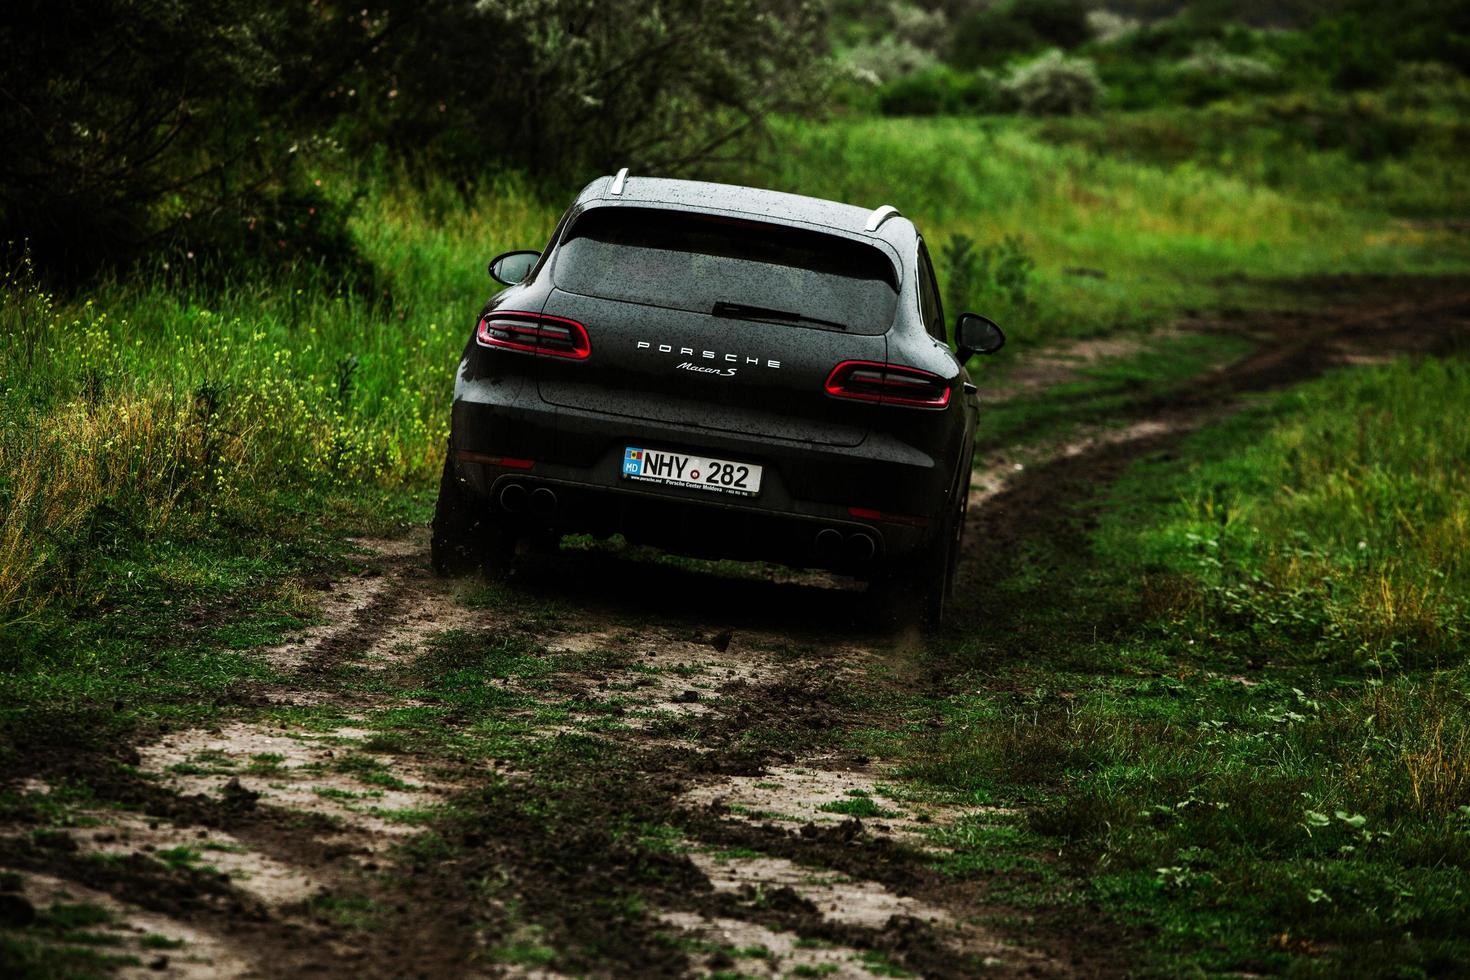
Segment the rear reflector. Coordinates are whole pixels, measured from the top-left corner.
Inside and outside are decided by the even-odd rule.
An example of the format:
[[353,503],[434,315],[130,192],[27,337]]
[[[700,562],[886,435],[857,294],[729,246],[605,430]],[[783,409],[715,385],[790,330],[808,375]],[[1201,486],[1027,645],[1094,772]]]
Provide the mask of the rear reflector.
[[517,311],[494,311],[479,322],[476,338],[481,346],[580,360],[590,356],[590,341],[586,328],[575,320],[542,314]]
[[951,392],[949,384],[942,378],[930,372],[898,365],[861,361],[845,361],[838,364],[829,375],[824,386],[827,393],[832,397],[897,406],[942,409],[948,405]]
[[455,454],[460,460],[487,464],[521,470],[529,470],[533,468],[535,460],[499,456],[458,449]]
[[848,512],[852,517],[863,520],[920,527],[928,526],[930,522],[928,518],[922,516],[887,513],[874,509],[855,507],[849,507]]

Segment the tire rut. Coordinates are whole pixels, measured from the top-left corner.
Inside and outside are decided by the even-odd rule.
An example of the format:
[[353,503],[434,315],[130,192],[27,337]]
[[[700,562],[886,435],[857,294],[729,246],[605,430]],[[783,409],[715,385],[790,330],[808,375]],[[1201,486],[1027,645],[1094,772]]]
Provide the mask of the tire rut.
[[[595,551],[529,560],[512,588],[466,603],[468,585],[431,578],[424,536],[364,543],[364,573],[334,583],[323,599],[322,623],[262,653],[279,675],[218,729],[168,732],[138,747],[135,768],[96,765],[80,773],[100,799],[129,809],[73,808],[66,844],[19,827],[0,828],[0,865],[23,870],[34,902],[67,890],[110,907],[121,931],[153,931],[186,939],[162,975],[190,976],[550,974],[507,965],[495,950],[546,938],[516,917],[527,910],[559,939],[617,951],[624,975],[680,975],[729,969],[812,970],[844,977],[880,976],[891,962],[927,976],[1097,974],[1127,970],[1105,937],[993,924],[1014,910],[989,907],[983,889],[934,872],[934,829],[961,819],[1004,819],[1012,814],[912,798],[899,775],[842,744],[835,734],[854,726],[906,724],[870,707],[884,686],[944,689],[944,658],[927,658],[914,632],[872,625],[862,593],[815,574],[695,567]],[[986,586],[1003,579],[1022,528],[1085,540],[1069,509],[1141,456],[1174,446],[1187,432],[1238,407],[1241,397],[1394,351],[1430,352],[1463,342],[1470,322],[1470,289],[1448,281],[1415,296],[1360,294],[1353,310],[1198,318],[1177,329],[1244,332],[1260,344],[1253,354],[1122,410],[1111,426],[1085,426],[1061,444],[990,453],[978,463],[962,559],[961,616],[1004,616]],[[528,706],[509,711],[541,741],[589,739],[612,748],[625,770],[569,778],[546,803],[578,815],[567,822],[529,820],[506,785],[544,792],[537,773],[511,758],[489,766],[392,744],[373,723],[387,712],[443,709],[415,692],[414,673],[427,651],[447,635],[531,641],[554,667],[549,676],[501,679],[497,691]],[[682,841],[669,853],[631,849],[599,823],[599,813],[665,821],[680,829]],[[647,889],[653,905],[641,912],[591,912],[578,904],[613,891],[651,863],[667,883]],[[527,617],[517,605],[548,590],[559,596],[555,617]],[[599,967],[560,948],[558,960],[579,971]],[[40,805],[52,786],[41,784],[27,797]]]

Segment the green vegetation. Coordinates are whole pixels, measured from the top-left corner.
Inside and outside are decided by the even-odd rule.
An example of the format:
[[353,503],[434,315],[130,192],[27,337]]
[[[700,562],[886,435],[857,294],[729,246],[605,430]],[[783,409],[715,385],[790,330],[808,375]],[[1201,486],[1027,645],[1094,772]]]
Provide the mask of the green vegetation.
[[[0,300],[0,415],[0,638],[10,654],[2,708],[97,723],[89,706],[133,705],[145,686],[157,712],[201,712],[200,696],[260,669],[227,648],[255,645],[302,621],[309,606],[292,576],[338,557],[337,536],[423,512],[445,435],[451,369],[474,303],[487,291],[480,264],[493,251],[542,242],[558,212],[515,178],[498,179],[465,198],[441,183],[414,189],[405,176],[324,174],[323,193],[345,199],[351,187],[365,188],[349,231],[387,286],[388,299],[373,299],[314,274],[216,287],[163,273],[99,282],[84,295],[64,296],[43,289],[24,265],[12,270]],[[986,308],[1010,327],[1015,350],[1057,335],[1091,335],[1155,323],[1181,309],[1220,300],[1279,301],[1269,293],[1243,291],[1235,279],[1349,271],[1436,272],[1464,267],[1465,242],[1448,232],[1394,222],[1378,201],[1413,200],[1451,212],[1463,189],[1439,178],[1451,170],[1366,162],[1316,186],[1232,177],[1212,167],[1120,158],[1111,145],[1091,147],[1096,125],[994,120],[779,122],[786,151],[745,176],[763,183],[855,201],[897,201],[939,242],[950,305]],[[1302,147],[1299,154],[1331,171],[1336,152]],[[99,711],[108,727],[138,720]]]
[[[1184,480],[1151,473],[1118,489],[1117,509],[1100,533],[1098,548],[1114,563],[1139,565],[1167,582],[1148,614],[1169,620],[1171,632],[1239,659],[1292,660],[1348,671],[1458,666],[1465,655],[1470,616],[1470,433],[1441,423],[1470,404],[1470,363],[1458,357],[1347,372],[1281,397],[1272,408],[1279,417],[1263,437],[1253,441],[1249,416],[1218,430],[1196,447],[1203,461]],[[1178,495],[1169,519],[1152,527],[1135,522],[1133,510],[1164,494]],[[1153,496],[1140,496],[1146,482]]]
[[1046,443],[1065,436],[1079,424],[1097,425],[1122,424],[1130,420],[1127,410],[1152,396],[1160,396],[1210,369],[1249,351],[1249,342],[1237,336],[1205,334],[1184,334],[1141,341],[1138,352],[1102,360],[1094,364],[1060,364],[1059,370],[1072,372],[1074,377],[1059,380],[1038,391],[1024,391],[986,408],[984,427],[977,440],[980,450]]
[[[1070,0],[833,4],[825,27],[816,4],[697,0],[635,15],[572,0],[380,4],[347,18],[290,17],[244,0],[192,14],[103,0],[80,38],[55,29],[34,45],[11,36],[0,89],[23,109],[0,118],[0,395],[0,776],[22,778],[55,753],[118,752],[144,731],[217,723],[234,711],[324,734],[352,723],[376,734],[323,764],[370,787],[318,794],[420,831],[402,850],[414,862],[464,861],[510,922],[483,950],[497,962],[595,971],[649,946],[647,909],[690,884],[689,847],[732,861],[760,854],[647,788],[666,757],[607,738],[641,722],[651,741],[692,743],[735,771],[822,747],[901,760],[916,783],[895,797],[1003,806],[929,829],[937,873],[987,885],[986,900],[1123,927],[1140,971],[1453,974],[1470,961],[1470,641],[1470,371],[1464,349],[1346,370],[1260,400],[1116,474],[1090,475],[1054,502],[1068,513],[1016,514],[1014,546],[987,563],[958,627],[927,640],[923,678],[870,677],[821,693],[833,713],[804,726],[761,712],[743,721],[649,709],[626,682],[609,698],[567,692],[557,675],[606,669],[685,677],[703,700],[718,684],[701,662],[647,667],[622,637],[611,651],[551,654],[539,641],[573,611],[497,584],[463,595],[467,607],[511,614],[502,631],[439,634],[418,659],[371,675],[354,662],[332,666],[321,687],[403,697],[386,707],[260,705],[251,688],[280,680],[258,651],[317,616],[316,581],[363,568],[351,536],[393,533],[426,518],[444,449],[453,371],[497,251],[540,247],[582,181],[621,164],[901,209],[923,229],[940,267],[946,310],[991,313],[1011,334],[1008,352],[976,373],[994,388],[1044,344],[1107,337],[1133,350],[987,408],[979,448],[1024,458],[1078,432],[1137,420],[1208,370],[1251,352],[1250,337],[1157,329],[1189,313],[1321,303],[1327,276],[1464,276],[1470,268],[1470,87],[1466,13],[1454,4],[1129,2],[1124,16]],[[20,976],[90,976],[137,960],[111,954],[105,909],[56,903],[0,943],[0,965]],[[76,810],[109,804],[79,777],[0,798],[25,847],[64,849]],[[416,789],[368,752],[417,754],[446,766],[513,765],[518,779],[479,772],[473,793],[411,810],[372,808],[388,792]],[[309,915],[348,930],[374,931],[400,914],[380,891],[311,898]],[[284,779],[283,756],[198,753],[174,773]],[[158,867],[180,877],[212,871],[205,843],[157,852]],[[820,809],[875,822],[899,815],[857,791]],[[508,836],[527,852],[516,879],[482,843]],[[483,84],[457,67],[470,59],[536,85]],[[730,812],[792,828],[798,818],[731,805]],[[105,57],[127,45],[181,60]],[[908,975],[870,951],[869,972]]]
[[118,936],[102,931],[115,918],[106,909],[90,904],[57,902],[37,911],[37,918],[25,935],[0,934],[0,963],[5,966],[7,975],[38,980],[106,976],[119,968],[142,966],[137,956],[118,952],[112,948],[122,944]]
[[871,798],[870,794],[861,790],[851,790],[845,799],[840,799],[823,804],[818,809],[824,812],[834,813],[861,818],[892,818],[902,815],[898,812],[882,807]]
[[[1008,610],[951,654],[975,672],[954,684],[982,689],[945,702],[946,734],[928,741],[916,773],[937,788],[980,802],[1033,804],[1024,834],[1003,824],[943,838],[957,849],[948,870],[999,869],[1032,853],[1060,848],[1064,874],[1042,874],[1046,894],[1079,894],[1128,922],[1156,931],[1157,969],[1280,971],[1321,956],[1324,969],[1446,971],[1470,955],[1462,929],[1470,886],[1470,702],[1465,698],[1470,546],[1470,452],[1438,420],[1470,410],[1470,362],[1456,358],[1339,371],[1190,437],[1181,451],[1139,461],[1105,496],[1082,505],[1099,520],[1079,549],[1074,532],[1031,537],[1008,576],[996,584],[988,607]],[[1003,651],[1019,638],[1029,656],[1012,663]]]
[[1020,111],[1063,115],[1096,111],[1099,106],[1128,110],[1186,106],[1286,92],[1358,92],[1393,85],[1424,90],[1458,86],[1461,98],[1467,93],[1461,75],[1470,59],[1470,18],[1456,6],[1421,0],[1389,7],[1371,0],[1257,4],[1198,2],[1118,5],[1140,17],[1079,0],[1001,0],[981,5],[901,2],[881,6],[853,5],[847,29],[837,42],[839,60],[852,80],[842,93],[850,103],[897,115]]

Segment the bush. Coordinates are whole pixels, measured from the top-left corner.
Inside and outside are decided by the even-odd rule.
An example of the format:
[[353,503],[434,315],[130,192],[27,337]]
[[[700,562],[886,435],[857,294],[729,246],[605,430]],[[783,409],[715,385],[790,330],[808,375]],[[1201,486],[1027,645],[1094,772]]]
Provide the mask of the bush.
[[943,297],[945,306],[956,315],[961,311],[972,310],[1000,319],[1023,310],[1031,303],[1030,294],[1035,263],[1019,236],[1008,236],[999,243],[981,247],[968,235],[956,234],[944,242],[939,252],[939,265],[943,273]]
[[1094,63],[1088,59],[1068,57],[1054,48],[1041,57],[1014,68],[1001,84],[1001,89],[1022,111],[1036,115],[1069,115],[1089,113],[1096,110],[1101,99],[1102,87]]
[[883,115],[908,116],[997,112],[1005,107],[993,76],[983,72],[961,73],[944,66],[937,66],[931,70],[897,79],[882,87],[878,93],[878,106]]
[[313,197],[303,161],[336,163],[339,144],[366,156],[386,151],[449,172],[465,184],[506,164],[569,183],[623,164],[641,170],[680,170],[729,151],[731,143],[758,130],[768,112],[805,107],[822,92],[823,8],[816,0],[677,0],[646,9],[576,0],[376,0],[354,8],[258,0],[80,0],[72,5],[16,0],[0,9],[0,88],[5,106],[0,127],[0,242],[27,243],[42,273],[88,276],[105,264],[122,265],[173,243],[225,269],[264,255],[270,264],[353,265],[329,201]]
[[1399,0],[1391,5],[1372,0],[1343,0],[1340,12],[1317,21],[1309,30],[1288,39],[1289,55],[1335,87],[1347,90],[1379,87],[1390,82],[1398,65],[1408,62],[1438,61],[1470,73],[1470,6],[1437,0]]
[[496,163],[539,173],[568,184],[625,165],[638,172],[677,171],[730,151],[730,143],[759,129],[769,112],[803,109],[823,92],[824,8],[817,0],[681,0],[644,7],[574,0],[387,0],[390,10],[381,43],[341,80],[360,105],[352,112],[352,143],[366,152],[381,143],[469,180]]
[[1086,5],[1079,0],[1016,0],[1010,4],[984,8],[962,17],[956,24],[949,59],[956,67],[965,68],[1001,65],[1014,56],[1028,54],[1049,46],[1071,49],[1088,41],[1092,36]]
[[943,10],[927,10],[908,3],[896,2],[889,7],[893,23],[893,36],[923,50],[932,52],[939,50],[948,38],[950,30],[948,20]]
[[1403,157],[1411,152],[1425,132],[1419,122],[1388,110],[1383,99],[1370,93],[1347,94],[1323,93],[1316,95],[1290,93],[1262,104],[1264,114],[1278,130],[1293,142],[1320,151],[1340,150],[1354,160],[1365,163]]
[[907,41],[886,37],[877,42],[857,47],[848,52],[844,59],[845,66],[860,79],[879,84],[913,75],[934,67],[937,61],[935,56]]
[[1262,58],[1229,52],[1218,43],[1210,42],[1199,46],[1195,52],[1174,67],[1172,74],[1181,101],[1193,105],[1199,105],[1222,98],[1242,93],[1256,93],[1274,90],[1281,86],[1282,78],[1275,66]]
[[1118,41],[1139,30],[1141,24],[1137,19],[1106,10],[1092,10],[1087,13],[1086,21],[1094,39],[1099,43],[1106,44]]
[[1388,100],[1394,108],[1420,108],[1438,105],[1463,107],[1470,104],[1470,80],[1448,65],[1438,62],[1407,62],[1399,66],[1387,91]]
[[[0,66],[6,108],[0,120],[0,241],[25,242],[45,272],[83,276],[106,262],[125,261],[170,238],[191,218],[207,216],[224,229],[254,209],[268,208],[296,182],[291,135],[281,121],[298,105],[295,47],[298,37],[289,18],[254,0],[228,0],[207,4],[97,0],[63,6],[32,0],[17,0],[0,15],[0,45],[8,54]],[[220,243],[195,233],[193,248],[211,250]]]

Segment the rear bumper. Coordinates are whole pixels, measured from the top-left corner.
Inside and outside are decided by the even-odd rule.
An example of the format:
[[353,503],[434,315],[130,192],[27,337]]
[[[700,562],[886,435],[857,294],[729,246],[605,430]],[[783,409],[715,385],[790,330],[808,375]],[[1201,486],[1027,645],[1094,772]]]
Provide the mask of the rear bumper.
[[[796,567],[823,567],[854,574],[912,556],[927,544],[947,503],[950,477],[931,454],[876,432],[858,446],[843,447],[750,436],[547,405],[530,379],[506,379],[495,382],[460,382],[454,406],[451,449],[458,474],[480,503],[501,521],[523,529],[543,524],[565,533],[622,534],[630,540],[697,557],[772,561]],[[759,498],[736,497],[695,489],[628,482],[621,477],[622,456],[628,446],[710,455],[766,467]],[[494,461],[507,457],[532,462],[508,466]]]

